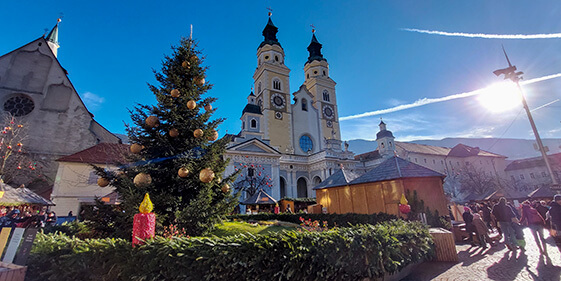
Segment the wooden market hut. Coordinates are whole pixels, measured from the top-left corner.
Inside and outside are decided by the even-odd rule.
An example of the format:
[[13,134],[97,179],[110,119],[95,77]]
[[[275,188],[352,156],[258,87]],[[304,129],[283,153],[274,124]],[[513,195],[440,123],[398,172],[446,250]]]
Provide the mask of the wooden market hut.
[[22,207],[25,208],[29,207],[29,208],[38,210],[45,206],[50,206],[54,205],[52,201],[46,199],[27,188],[22,186],[22,187],[15,188],[11,186],[4,183],[0,183],[1,188],[0,195],[0,206],[4,211],[5,207],[14,207],[18,208]]
[[557,193],[548,186],[543,186],[528,194],[528,197],[532,199],[533,200],[544,200],[549,201],[553,199],[553,198]]
[[356,175],[344,170],[340,170],[325,180],[326,184],[320,184],[315,188],[317,201],[327,213],[356,213],[369,214],[382,212],[399,215],[398,207],[401,196],[408,190],[412,192],[416,191],[419,199],[424,201],[425,206],[442,214],[448,214],[447,201],[443,188],[443,180],[445,175],[398,157],[391,157],[373,169],[361,176],[353,179]]
[[242,202],[240,203],[245,205],[248,207],[252,210],[264,211],[268,211],[273,212],[274,208],[277,204],[277,202],[273,197],[268,194],[261,188],[256,192],[256,193],[249,198]]

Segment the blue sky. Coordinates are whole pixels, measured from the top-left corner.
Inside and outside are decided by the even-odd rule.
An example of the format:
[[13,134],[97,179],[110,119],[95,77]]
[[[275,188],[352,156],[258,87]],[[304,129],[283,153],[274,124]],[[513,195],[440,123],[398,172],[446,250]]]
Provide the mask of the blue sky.
[[[256,66],[256,50],[262,39],[261,32],[267,21],[267,6],[273,9],[273,21],[279,29],[277,36],[285,51],[285,63],[291,70],[291,93],[304,82],[303,67],[308,55],[306,48],[311,40],[311,23],[317,27],[316,36],[323,45],[323,53],[330,65],[330,75],[337,83],[336,90],[340,118],[411,103],[424,98],[437,98],[481,89],[501,80],[491,72],[507,66],[501,48],[503,43],[512,62],[524,73],[527,80],[561,72],[561,39],[508,40],[455,37],[425,34],[402,30],[408,28],[454,32],[496,34],[544,34],[561,32],[561,1],[252,1],[5,1],[0,9],[1,27],[0,54],[4,54],[41,36],[45,28],[52,29],[60,12],[64,14],[59,33],[59,61],[68,70],[70,79],[97,121],[115,133],[124,133],[124,122],[131,122],[128,112],[136,103],[153,104],[155,100],[145,83],[155,83],[152,69],[158,70],[164,54],[170,54],[170,46],[176,44],[181,36],[189,36],[189,24],[194,25],[194,36],[206,57],[205,64],[210,67],[206,80],[214,85],[209,94],[219,99],[213,106],[218,109],[215,116],[228,118],[220,127],[220,133],[237,133],[242,125],[239,118],[253,83],[252,76]],[[533,139],[526,115],[519,107],[500,113],[494,113],[482,106],[474,96],[431,104],[381,115],[341,121],[342,139],[374,139],[381,116],[398,140],[439,139],[446,137],[495,137]],[[561,77],[523,86],[531,109],[561,98]],[[561,138],[561,100],[534,112],[534,117],[542,137]]]

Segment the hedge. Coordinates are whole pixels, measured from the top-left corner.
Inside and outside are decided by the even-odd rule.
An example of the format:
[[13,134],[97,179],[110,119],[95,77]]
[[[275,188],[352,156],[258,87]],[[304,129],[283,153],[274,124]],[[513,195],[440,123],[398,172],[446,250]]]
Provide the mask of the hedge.
[[254,221],[276,220],[289,222],[299,224],[301,223],[300,218],[301,217],[307,220],[310,219],[313,221],[317,220],[318,222],[328,221],[328,227],[335,227],[333,226],[346,227],[361,224],[369,224],[374,225],[381,222],[397,219],[397,216],[381,212],[376,214],[358,214],[354,213],[338,214],[311,214],[299,213],[295,214],[289,213],[281,213],[277,214],[271,213],[262,213],[251,215],[240,214],[238,215],[230,215],[226,217],[231,220]]
[[29,259],[27,280],[116,280],[318,280],[361,280],[367,277],[380,277],[387,273],[395,273],[409,264],[423,260],[431,255],[432,239],[426,227],[419,223],[396,220],[373,225],[362,225],[345,228],[337,228],[323,232],[294,231],[274,233],[266,235],[242,235],[219,238],[156,238],[139,247],[132,248],[130,242],[120,239],[90,239],[82,240],[59,234],[39,234]]

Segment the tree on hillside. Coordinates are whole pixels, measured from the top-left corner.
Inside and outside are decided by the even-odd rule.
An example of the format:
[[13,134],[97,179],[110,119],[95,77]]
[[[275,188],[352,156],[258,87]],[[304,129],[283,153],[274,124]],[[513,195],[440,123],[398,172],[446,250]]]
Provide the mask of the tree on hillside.
[[210,119],[214,110],[211,104],[217,99],[205,96],[211,85],[205,82],[206,67],[202,65],[204,58],[196,48],[195,41],[183,37],[178,46],[172,48],[173,52],[171,56],[164,56],[161,71],[154,73],[159,85],[148,85],[158,101],[156,105],[138,105],[131,113],[132,125],[127,125],[127,131],[131,144],[131,154],[128,158],[130,164],[124,165],[117,171],[106,171],[99,167],[96,168],[102,184],[109,183],[116,188],[122,201],[120,207],[126,216],[122,222],[129,230],[132,223],[132,217],[136,213],[145,193],[149,193],[159,222],[165,226],[175,224],[185,228],[191,236],[203,234],[213,226],[221,216],[230,213],[237,203],[237,197],[228,191],[229,186],[235,179],[235,174],[222,177],[228,162],[222,157],[229,139],[225,138],[218,139],[217,127],[224,119]]

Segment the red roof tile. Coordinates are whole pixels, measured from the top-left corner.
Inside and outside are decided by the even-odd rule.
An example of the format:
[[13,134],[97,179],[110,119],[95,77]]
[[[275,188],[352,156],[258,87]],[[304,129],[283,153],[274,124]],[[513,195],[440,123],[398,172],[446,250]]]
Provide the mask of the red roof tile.
[[81,151],[58,159],[57,162],[75,162],[79,163],[100,164],[126,163],[125,155],[129,153],[129,145],[125,144],[105,143],[101,143]]

